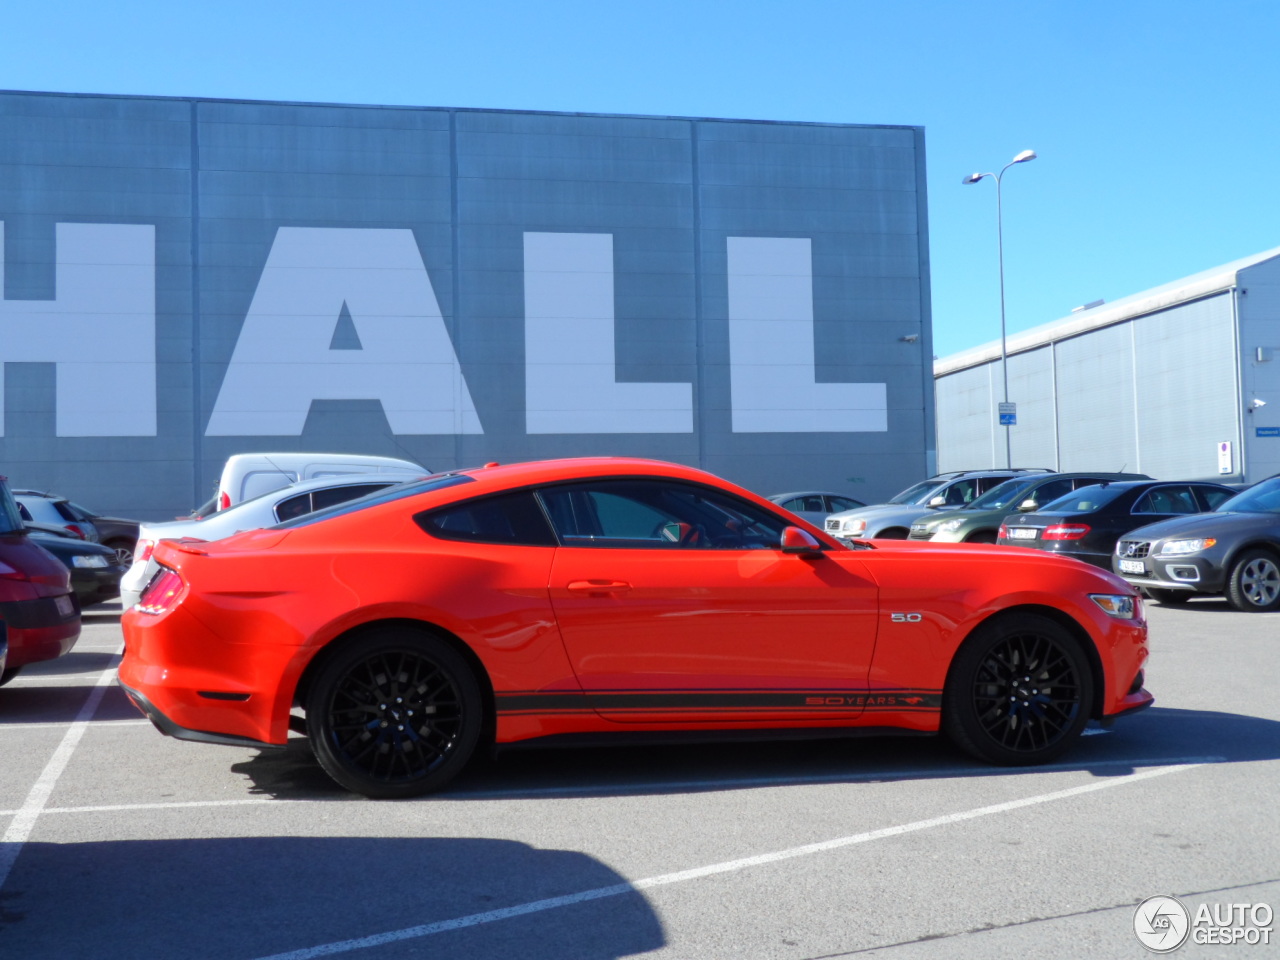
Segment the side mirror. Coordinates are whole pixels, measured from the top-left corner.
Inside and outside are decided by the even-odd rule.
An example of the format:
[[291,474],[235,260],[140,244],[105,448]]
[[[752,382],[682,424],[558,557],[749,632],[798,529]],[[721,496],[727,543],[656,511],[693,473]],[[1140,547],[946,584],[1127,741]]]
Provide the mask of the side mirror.
[[1037,501],[1029,498],[1021,502],[1018,508],[1018,512],[1034,512],[1038,507]]
[[930,499],[927,505],[931,507],[938,507],[946,504],[946,500],[945,496],[939,495]]
[[783,553],[801,555],[816,555],[821,553],[821,545],[813,536],[803,529],[793,526],[788,526],[782,531],[781,540],[781,549]]

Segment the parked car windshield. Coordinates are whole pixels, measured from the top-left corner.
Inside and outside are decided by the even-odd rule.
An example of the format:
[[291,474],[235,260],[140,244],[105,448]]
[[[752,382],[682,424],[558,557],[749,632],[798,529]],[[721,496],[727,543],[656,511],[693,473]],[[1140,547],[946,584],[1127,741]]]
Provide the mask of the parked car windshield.
[[1005,508],[1015,501],[1021,499],[1017,495],[1030,486],[1040,478],[1024,478],[1007,480],[993,488],[971,503],[962,508],[969,510],[995,510]]
[[942,486],[945,481],[936,479],[922,481],[906,489],[887,501],[888,504],[913,504],[918,503],[927,498],[932,491]]
[[1262,482],[1226,500],[1216,508],[1215,512],[1280,513],[1280,476]]
[[1127,488],[1106,484],[1097,484],[1081,488],[1040,507],[1037,512],[1044,514],[1063,514],[1091,512],[1096,510],[1116,499]]
[[6,534],[21,532],[25,529],[16,503],[6,483],[0,479],[0,534]]

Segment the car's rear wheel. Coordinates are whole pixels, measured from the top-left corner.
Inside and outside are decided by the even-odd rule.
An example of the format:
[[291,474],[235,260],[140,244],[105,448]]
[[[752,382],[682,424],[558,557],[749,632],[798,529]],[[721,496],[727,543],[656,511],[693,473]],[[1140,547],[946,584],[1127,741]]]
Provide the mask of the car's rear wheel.
[[1274,554],[1264,550],[1250,550],[1241,555],[1232,567],[1227,584],[1227,598],[1235,609],[1246,612],[1267,612],[1280,610],[1280,564]]
[[388,628],[356,638],[324,665],[311,686],[305,702],[307,732],[319,763],[332,778],[348,789],[374,799],[408,798],[440,788],[460,771],[472,754],[480,734],[483,702],[477,681],[467,661],[443,639],[407,628]]
[[115,552],[115,562],[126,569],[132,565],[135,546],[136,545],[126,540],[114,540],[103,544]]
[[1020,765],[1044,763],[1058,756],[1078,738],[1087,721],[1093,692],[1092,677],[1085,652],[1075,637],[1057,622],[1034,614],[1013,614],[980,626],[961,648],[952,664],[944,694],[943,729],[959,747],[977,758],[997,764]]
[[1146,594],[1153,600],[1163,605],[1184,605],[1190,601],[1192,594],[1188,591],[1184,591],[1154,588],[1145,588]]

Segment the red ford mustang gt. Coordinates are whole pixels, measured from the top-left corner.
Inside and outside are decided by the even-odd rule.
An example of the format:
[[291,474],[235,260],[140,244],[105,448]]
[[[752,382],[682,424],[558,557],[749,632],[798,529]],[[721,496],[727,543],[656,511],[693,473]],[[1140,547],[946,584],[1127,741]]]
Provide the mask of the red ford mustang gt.
[[1143,687],[1147,629],[1134,590],[1110,574],[1071,560],[1015,548],[884,540],[849,549],[761,498],[698,469],[645,460],[602,458],[499,465],[432,476],[269,528],[214,542],[164,542],[155,551],[162,568],[124,621],[127,650],[118,675],[131,700],[165,733],[181,739],[262,747],[284,745],[291,727],[307,734],[320,764],[340,785],[371,797],[407,797],[436,789],[456,774],[483,739],[501,745],[534,738],[571,739],[627,731],[676,739],[690,731],[753,731],[756,735],[824,736],[834,729],[945,733],[972,755],[999,764],[1043,763],[1068,748],[1091,717],[1105,720],[1146,707],[1154,700]]

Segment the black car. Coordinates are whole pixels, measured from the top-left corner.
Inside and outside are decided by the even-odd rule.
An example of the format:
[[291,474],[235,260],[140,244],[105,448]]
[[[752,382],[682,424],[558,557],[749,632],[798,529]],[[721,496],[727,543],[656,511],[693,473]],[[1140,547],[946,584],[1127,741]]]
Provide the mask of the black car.
[[1045,505],[1037,512],[1008,516],[1000,527],[998,543],[1039,549],[1074,557],[1110,571],[1112,554],[1120,537],[1136,528],[1175,517],[1210,511],[1233,496],[1235,491],[1221,484],[1202,482],[1175,482],[1146,480],[1102,483],[1080,488]]
[[33,523],[24,523],[29,541],[47,550],[69,570],[71,589],[81,607],[114,599],[120,595],[120,582],[129,565],[121,563],[114,549],[80,539],[53,526]]
[[131,563],[140,525],[139,521],[101,515],[65,498],[43,491],[20,489],[13,491],[25,521],[62,524],[69,530],[81,530],[82,536],[86,527],[96,531],[96,536],[88,535],[83,539],[94,540],[114,550],[118,561],[127,568]]
[[1220,504],[1211,514],[1180,518],[1144,526],[1123,537],[1116,546],[1112,569],[1131,584],[1141,588],[1153,599],[1164,604],[1181,604],[1198,594],[1224,594],[1233,607],[1244,612],[1267,612],[1280,610],[1280,475],[1261,482]]

